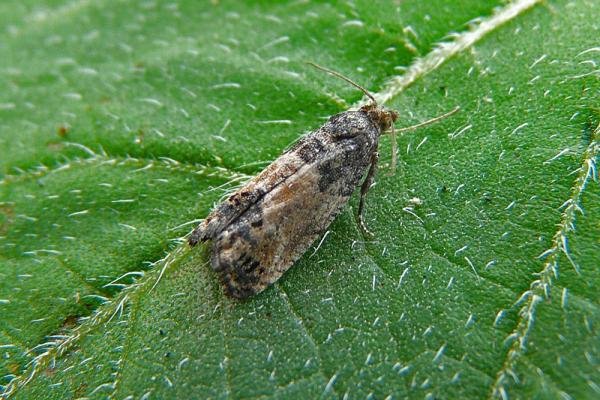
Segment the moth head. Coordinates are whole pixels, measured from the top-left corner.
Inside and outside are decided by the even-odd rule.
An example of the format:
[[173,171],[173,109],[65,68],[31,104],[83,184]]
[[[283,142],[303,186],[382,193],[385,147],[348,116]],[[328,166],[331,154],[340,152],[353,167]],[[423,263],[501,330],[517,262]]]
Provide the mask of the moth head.
[[375,103],[371,103],[361,107],[360,111],[366,112],[371,120],[379,127],[381,133],[385,132],[392,128],[394,124],[398,117],[398,113],[396,111],[387,109],[379,106]]
[[362,106],[360,110],[366,113],[371,121],[379,127],[379,133],[382,134],[389,132],[391,135],[392,154],[391,159],[391,172],[395,171],[397,160],[397,148],[396,131],[394,127],[394,124],[399,115],[396,111],[387,109],[383,107],[378,106],[374,98],[372,103]]
[[337,72],[314,63],[308,61],[308,64],[316,68],[333,75],[349,83],[362,91],[371,101],[371,103],[361,107],[360,110],[367,113],[369,117],[379,128],[381,133],[382,133],[392,128],[394,123],[398,117],[398,113],[395,111],[386,109],[382,107],[379,107],[375,98],[370,92],[360,85],[356,83],[347,77]]

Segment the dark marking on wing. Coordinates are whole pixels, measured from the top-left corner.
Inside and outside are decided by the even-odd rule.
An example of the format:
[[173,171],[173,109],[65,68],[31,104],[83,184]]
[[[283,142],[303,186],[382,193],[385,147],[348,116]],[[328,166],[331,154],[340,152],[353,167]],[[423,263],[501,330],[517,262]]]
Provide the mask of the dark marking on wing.
[[[265,269],[255,257],[251,253],[244,251],[239,254],[232,254],[225,251],[239,247],[248,247],[252,248],[256,246],[249,246],[246,235],[235,235],[235,233],[229,236],[228,240],[222,240],[216,239],[213,246],[213,255],[211,264],[214,270],[218,272],[228,295],[237,298],[245,298],[257,292],[257,288],[263,286],[258,283]],[[232,247],[228,244],[232,243],[230,239],[233,239]],[[231,258],[227,255],[235,255]],[[225,258],[220,257],[225,254]]]
[[319,191],[323,192],[327,191],[330,186],[335,182],[336,182],[339,177],[335,170],[334,160],[330,160],[319,165],[318,170],[320,176],[318,186],[319,184]]
[[298,147],[295,152],[304,162],[308,164],[314,162],[315,160],[325,148],[325,147],[319,138],[317,136],[311,140],[305,141],[302,146]]

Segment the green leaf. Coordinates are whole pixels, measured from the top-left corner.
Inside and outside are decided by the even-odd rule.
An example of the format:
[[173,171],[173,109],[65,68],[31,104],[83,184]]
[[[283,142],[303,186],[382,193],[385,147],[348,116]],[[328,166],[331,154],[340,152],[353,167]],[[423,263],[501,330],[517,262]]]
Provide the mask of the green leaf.
[[[600,146],[598,18],[598,1],[428,1],[327,3],[215,2],[170,2],[12,1],[0,4],[0,340],[0,393],[13,398],[485,398],[594,398],[600,396],[600,270],[600,192],[596,168]],[[398,127],[413,125],[460,105],[461,113],[399,138],[399,169],[386,175],[391,156],[388,137],[381,138],[382,168],[367,200],[366,220],[376,238],[365,239],[355,223],[356,195],[323,236],[275,286],[243,303],[226,298],[208,263],[208,249],[189,249],[182,238],[227,193],[258,172],[304,132],[317,128],[327,117],[359,103],[361,92],[304,64],[310,60],[343,73],[373,91],[376,97],[402,114]]]

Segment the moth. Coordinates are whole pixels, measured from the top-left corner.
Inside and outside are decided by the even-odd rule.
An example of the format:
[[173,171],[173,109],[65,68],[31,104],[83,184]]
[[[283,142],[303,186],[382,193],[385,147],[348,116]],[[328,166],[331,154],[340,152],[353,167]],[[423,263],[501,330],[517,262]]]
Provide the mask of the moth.
[[[192,247],[201,242],[212,241],[211,266],[219,275],[228,296],[241,299],[257,294],[279,279],[305,252],[326,229],[343,208],[357,187],[361,186],[358,213],[358,222],[362,230],[368,233],[363,218],[366,195],[373,183],[379,158],[378,149],[380,136],[390,130],[394,134],[394,123],[398,117],[398,112],[380,107],[374,97],[367,90],[335,71],[310,63],[317,68],[343,79],[359,89],[370,98],[370,103],[354,111],[347,111],[334,115],[318,129],[305,135],[260,173],[215,208],[191,233],[188,242]],[[396,164],[395,138],[393,134],[392,169]],[[430,123],[447,115],[425,122]]]

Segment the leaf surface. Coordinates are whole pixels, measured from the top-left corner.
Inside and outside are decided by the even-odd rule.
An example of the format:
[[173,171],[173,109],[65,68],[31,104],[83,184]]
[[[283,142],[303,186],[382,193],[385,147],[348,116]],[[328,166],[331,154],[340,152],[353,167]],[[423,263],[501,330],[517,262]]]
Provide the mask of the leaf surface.
[[[0,386],[13,398],[285,398],[558,398],[593,398],[600,393],[599,331],[600,197],[596,168],[600,140],[598,23],[600,8],[595,1],[466,1],[455,4],[438,1],[273,4],[269,2],[81,2],[4,2],[0,7],[0,119],[0,355]],[[244,303],[225,298],[203,250],[189,250],[181,238],[220,198],[263,168],[301,134],[316,128],[329,116],[356,104],[362,95],[353,88],[306,65],[305,60],[325,65],[353,78],[402,115],[398,127],[414,124],[460,106],[460,114],[399,138],[399,167],[393,176],[385,173],[391,157],[389,139],[381,142],[382,168],[367,200],[366,220],[376,237],[371,240],[362,235],[353,216],[359,203],[356,195],[319,242],[273,287]]]

